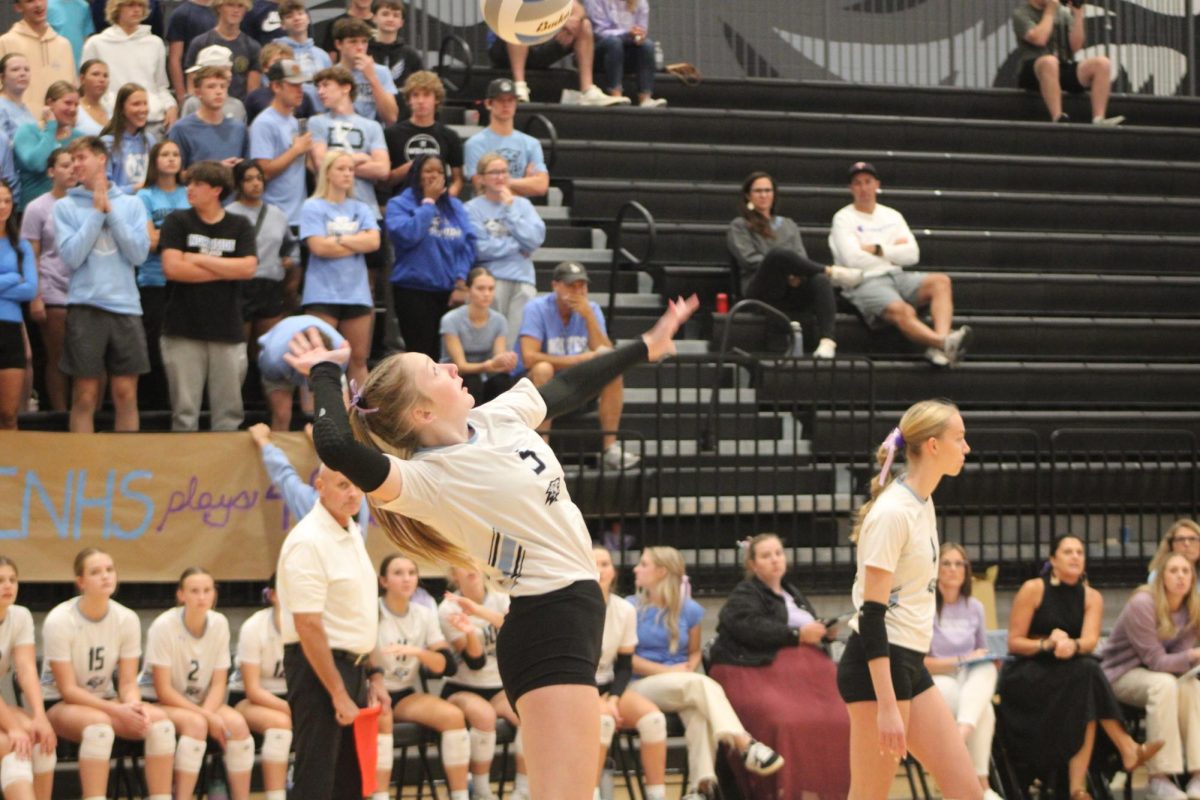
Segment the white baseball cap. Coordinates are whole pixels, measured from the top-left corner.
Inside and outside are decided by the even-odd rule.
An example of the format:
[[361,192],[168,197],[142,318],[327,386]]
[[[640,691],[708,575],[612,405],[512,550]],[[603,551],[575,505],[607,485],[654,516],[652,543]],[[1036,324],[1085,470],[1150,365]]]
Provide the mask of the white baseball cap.
[[194,65],[186,70],[187,73],[192,73],[206,67],[231,68],[233,63],[232,52],[229,48],[219,45],[210,45],[200,50]]

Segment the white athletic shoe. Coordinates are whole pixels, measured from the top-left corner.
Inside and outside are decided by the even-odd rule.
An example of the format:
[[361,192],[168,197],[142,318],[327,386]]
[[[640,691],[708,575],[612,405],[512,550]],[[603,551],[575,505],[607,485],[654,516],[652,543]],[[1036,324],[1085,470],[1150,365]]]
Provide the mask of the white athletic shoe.
[[585,106],[608,107],[616,105],[629,105],[631,102],[629,98],[624,96],[613,96],[602,91],[597,85],[593,85],[585,91],[579,93],[579,103]]
[[640,457],[625,450],[620,443],[614,443],[604,450],[602,457],[604,466],[610,469],[631,469],[637,466],[640,461]]
[[668,103],[667,99],[648,97],[640,101],[639,106],[643,108],[656,108],[665,107]]
[[862,283],[864,276],[862,269],[846,267],[838,265],[831,265],[829,269],[829,277],[834,286],[843,290],[855,288]]
[[1005,800],[1001,796],[992,789],[989,788],[984,790],[983,796],[983,800]]
[[969,325],[964,325],[945,337],[942,350],[952,365],[957,365],[964,357],[970,345],[973,335],[973,331]]
[[771,775],[783,767],[785,759],[768,746],[753,739],[743,756],[743,762],[747,770],[758,775]]
[[1127,119],[1122,115],[1119,115],[1111,117],[1094,117],[1091,124],[1104,127],[1115,127],[1120,125]]
[[1188,794],[1182,790],[1171,780],[1162,776],[1155,776],[1149,780],[1144,797],[1148,800],[1188,800]]
[[951,361],[941,349],[930,347],[925,352],[925,357],[933,366],[940,367],[950,367]]
[[837,343],[833,340],[828,338],[821,338],[817,347],[813,352],[813,357],[817,359],[827,360],[835,357],[837,347]]
[[527,103],[531,101],[531,96],[529,87],[526,81],[514,81],[514,86],[515,94],[519,103]]

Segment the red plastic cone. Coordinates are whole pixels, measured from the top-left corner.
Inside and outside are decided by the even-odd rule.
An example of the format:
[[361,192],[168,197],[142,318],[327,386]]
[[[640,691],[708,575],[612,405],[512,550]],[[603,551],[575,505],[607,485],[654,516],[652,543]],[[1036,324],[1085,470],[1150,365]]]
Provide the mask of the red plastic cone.
[[378,720],[382,708],[377,705],[360,709],[353,724],[356,750],[360,768],[363,797],[369,797],[376,792],[376,775]]

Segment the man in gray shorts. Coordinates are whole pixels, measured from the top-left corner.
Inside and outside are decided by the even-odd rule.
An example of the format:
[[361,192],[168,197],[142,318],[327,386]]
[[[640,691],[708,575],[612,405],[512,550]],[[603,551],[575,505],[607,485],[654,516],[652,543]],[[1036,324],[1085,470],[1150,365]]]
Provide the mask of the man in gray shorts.
[[[870,163],[859,161],[849,167],[849,188],[854,200],[835,214],[828,242],[836,264],[863,270],[863,281],[855,288],[843,290],[843,294],[857,309],[872,330],[894,324],[907,339],[927,347],[925,357],[936,366],[953,366],[964,357],[972,333],[968,325],[952,331],[953,301],[950,277],[942,273],[906,272],[903,268],[917,264],[919,257],[918,245],[904,218],[898,211],[877,202],[877,195],[881,185],[876,170]],[[932,328],[918,316],[917,308],[929,306]]]

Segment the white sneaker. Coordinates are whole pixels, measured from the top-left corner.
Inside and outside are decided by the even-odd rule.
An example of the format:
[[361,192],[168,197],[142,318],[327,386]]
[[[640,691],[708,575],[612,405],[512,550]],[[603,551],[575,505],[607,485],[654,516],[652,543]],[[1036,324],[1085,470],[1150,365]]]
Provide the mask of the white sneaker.
[[813,357],[817,359],[834,359],[836,352],[837,344],[834,340],[827,338],[821,338],[817,347],[813,352]]
[[620,96],[613,96],[606,93],[594,84],[585,91],[579,93],[579,104],[587,106],[607,107],[617,105],[629,105],[631,102],[628,97]]
[[639,106],[643,108],[656,108],[665,107],[668,103],[667,99],[648,97],[640,101]]
[[743,762],[747,770],[753,773],[764,776],[773,774],[784,766],[784,758],[765,744],[754,740],[743,755]]
[[1188,800],[1188,794],[1179,788],[1174,782],[1163,776],[1155,776],[1149,780],[1144,797],[1148,800]]
[[514,88],[517,99],[519,103],[527,103],[531,101],[530,89],[526,81],[514,81]]
[[1191,778],[1187,784],[1186,793],[1188,800],[1200,800],[1200,774]]
[[605,467],[612,469],[631,469],[637,466],[640,461],[640,457],[632,453],[625,451],[620,443],[614,443],[604,450],[602,458]]
[[951,361],[941,349],[930,347],[925,352],[925,357],[933,366],[940,367],[950,367]]
[[983,796],[983,800],[1005,800],[1001,796],[992,789],[989,788],[984,790]]
[[855,288],[862,283],[864,276],[862,269],[846,267],[832,264],[829,268],[829,277],[834,286],[841,289],[851,289]]
[[973,331],[969,325],[964,325],[945,337],[942,350],[952,365],[957,365],[964,357],[970,345],[973,335]]
[[515,789],[515,787],[509,796],[513,800],[531,800],[528,792],[523,789]]
[[1092,124],[1105,127],[1115,127],[1120,125],[1127,119],[1122,115],[1119,115],[1111,117],[1093,117]]

